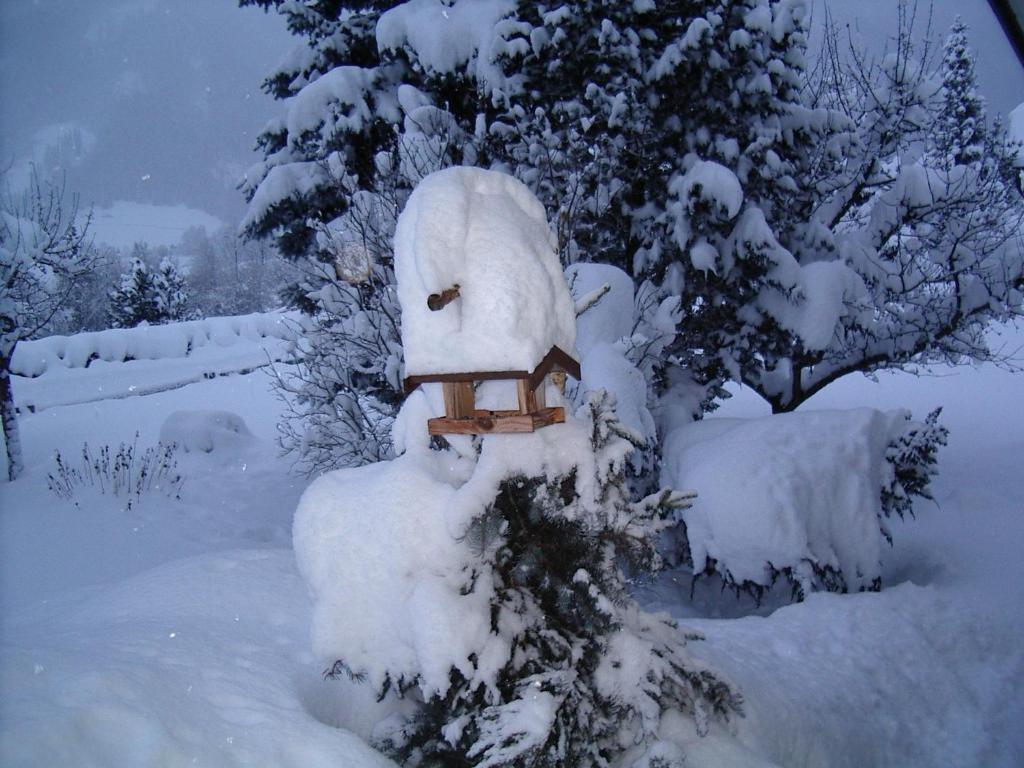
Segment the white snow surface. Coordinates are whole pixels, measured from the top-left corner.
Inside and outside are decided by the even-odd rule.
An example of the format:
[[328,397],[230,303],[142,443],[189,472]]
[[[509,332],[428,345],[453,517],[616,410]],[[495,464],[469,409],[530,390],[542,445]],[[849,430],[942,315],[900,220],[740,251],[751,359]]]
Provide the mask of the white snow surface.
[[[53,408],[20,416],[28,472],[15,483],[0,483],[0,764],[13,767],[62,764],[122,768],[150,765],[373,767],[390,764],[363,743],[391,711],[375,703],[369,685],[322,679],[323,663],[310,648],[311,607],[291,549],[292,515],[307,480],[292,474],[272,442],[280,409],[265,375],[258,372],[199,381],[173,390]],[[1011,768],[1024,764],[1024,646],[1024,525],[1021,518],[1024,378],[986,366],[943,371],[943,377],[846,378],[814,397],[800,412],[865,406],[885,411],[907,406],[920,415],[941,404],[951,433],[934,486],[936,504],[919,505],[915,521],[893,523],[894,547],[882,549],[884,590],[877,594],[817,594],[798,606],[753,608],[716,594],[708,601],[691,600],[688,581],[671,572],[635,592],[647,610],[666,609],[706,637],[687,649],[742,691],[746,716],[699,737],[690,718],[675,712],[662,716],[660,755],[684,755],[690,768],[989,766]],[[232,411],[245,418],[254,440],[233,450],[178,454],[179,468],[187,478],[179,501],[152,494],[129,512],[119,500],[97,493],[81,493],[78,506],[59,500],[45,489],[54,449],[73,457],[86,440],[94,447],[133,439],[151,446],[170,413],[199,409]],[[571,449],[572,433],[553,426],[538,433],[541,445],[510,436],[494,449],[522,453],[522,461],[556,461],[560,447]],[[718,412],[733,419],[768,416],[764,404],[743,390]],[[107,378],[118,393],[127,389],[134,363],[110,363]],[[421,407],[409,420],[417,423],[437,408],[425,386],[409,401]],[[35,381],[64,379],[68,390],[81,386],[72,369],[57,367]],[[408,458],[404,471],[414,478],[441,470]],[[421,451],[426,442],[410,422],[408,452]],[[1010,331],[1004,344],[1019,348],[1022,334]],[[367,570],[360,578],[371,584],[379,575]],[[157,362],[185,365],[187,357]],[[654,766],[651,754],[635,765]]]
[[851,590],[866,587],[880,574],[883,538],[879,531],[880,492],[890,467],[885,463],[886,446],[902,432],[906,412],[857,409],[846,411],[820,411],[776,415],[758,419],[731,419],[715,418],[679,425],[666,431],[661,482],[664,487],[698,490],[699,495],[692,508],[683,511],[696,573],[703,570],[708,558],[714,558],[738,581],[766,585],[772,581],[768,565],[797,567],[808,560],[838,569],[849,577]]
[[215,317],[164,325],[145,325],[124,329],[110,329],[67,336],[55,335],[36,340],[21,342],[16,348],[11,367],[13,374],[28,377],[38,377],[55,368],[85,368],[97,361],[120,363],[137,360],[154,360],[188,357],[204,346],[229,347],[244,341],[258,342],[267,339],[291,341],[297,337],[294,316],[281,312]]
[[[557,258],[554,236],[548,226],[543,207],[523,183],[504,173],[457,166],[426,176],[413,192],[398,220],[395,237],[395,268],[402,314],[402,336],[407,375],[517,370],[533,371],[554,345],[574,356],[576,332],[574,304]],[[437,312],[428,309],[427,297],[459,285],[459,297]]]
[[[456,491],[424,463],[425,455],[409,453],[392,461],[329,473],[316,480],[304,494],[295,515],[294,542],[297,562],[314,598],[313,651],[328,664],[339,658],[356,674],[366,674],[370,685],[378,688],[385,680],[374,672],[386,668],[411,679],[420,673],[423,695],[444,694],[448,688],[451,659],[469,679],[475,675],[469,655],[488,643],[490,591],[484,583],[470,595],[459,595],[465,576],[464,548],[448,533],[443,513]],[[495,655],[507,660],[509,649],[506,644],[495,636]]]

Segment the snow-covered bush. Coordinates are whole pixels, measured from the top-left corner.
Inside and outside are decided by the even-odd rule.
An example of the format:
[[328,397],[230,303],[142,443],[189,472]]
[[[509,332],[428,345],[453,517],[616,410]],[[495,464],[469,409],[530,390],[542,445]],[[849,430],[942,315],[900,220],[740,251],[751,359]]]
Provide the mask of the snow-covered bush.
[[280,446],[297,457],[297,463],[309,472],[359,464],[391,457],[391,424],[402,398],[400,375],[402,355],[401,324],[395,280],[393,239],[398,217],[414,185],[427,174],[448,165],[446,127],[425,118],[407,125],[405,135],[387,152],[379,153],[373,169],[373,190],[353,190],[354,180],[344,167],[334,166],[336,188],[352,191],[345,212],[326,222],[319,213],[302,223],[315,229],[314,246],[310,253],[293,256],[299,280],[288,289],[293,303],[305,313],[297,328],[303,338],[294,346],[298,367],[278,377],[277,389],[288,408],[279,426]]
[[402,696],[419,703],[414,716],[377,726],[377,741],[412,764],[495,766],[605,765],[628,750],[635,758],[658,742],[660,715],[668,709],[686,712],[704,729],[710,717],[726,718],[739,710],[739,696],[689,656],[687,643],[698,641],[663,616],[644,613],[628,594],[624,569],[641,573],[658,567],[657,539],[689,497],[670,491],[633,502],[623,475],[634,436],[617,421],[604,395],[594,395],[573,419],[528,435],[493,435],[484,439],[478,453],[468,441],[452,440],[463,452],[429,450],[422,420],[432,408],[426,393],[416,393],[403,408],[395,438],[407,452],[392,461],[325,474],[307,490],[297,510],[294,531],[297,560],[314,596],[313,646],[334,675],[345,674],[375,687],[381,696]]
[[577,317],[576,347],[580,357],[582,381],[570,388],[578,405],[582,405],[589,391],[604,390],[615,398],[615,410],[621,422],[640,437],[642,447],[630,456],[630,470],[640,487],[651,489],[656,481],[655,469],[660,451],[655,422],[648,407],[654,398],[655,382],[660,380],[667,362],[664,353],[665,347],[673,340],[678,319],[678,298],[659,298],[649,282],[635,290],[632,278],[619,268],[607,264],[577,263],[569,266],[565,272],[576,307]]
[[155,446],[139,450],[137,433],[134,443],[121,443],[115,451],[105,444],[95,452],[86,443],[82,446],[80,463],[76,467],[58,451],[55,456],[56,469],[47,476],[49,490],[62,499],[79,503],[75,498],[81,491],[88,489],[124,499],[128,511],[138,505],[145,494],[158,493],[170,498],[178,499],[184,479],[177,469],[174,444],[159,443]]
[[678,539],[680,559],[697,578],[717,576],[726,586],[759,599],[781,579],[791,585],[793,598],[802,599],[813,590],[845,591],[876,590],[881,587],[881,551],[886,542],[892,543],[887,519],[912,512],[912,497],[928,498],[938,448],[945,444],[946,430],[938,422],[937,410],[920,423],[901,411],[864,410],[804,412],[755,419],[710,419],[668,427],[662,481],[665,485],[696,488],[699,497],[692,508],[682,511]]
[[313,275],[307,297],[315,311],[295,321],[296,340],[292,352],[298,364],[277,374],[274,385],[285,404],[284,416],[278,426],[280,446],[295,456],[298,465],[310,473],[343,466],[355,466],[392,457],[391,426],[401,399],[399,317],[394,290],[394,277],[390,267],[374,267],[368,280],[352,285],[335,278],[331,264],[307,262],[307,270]]

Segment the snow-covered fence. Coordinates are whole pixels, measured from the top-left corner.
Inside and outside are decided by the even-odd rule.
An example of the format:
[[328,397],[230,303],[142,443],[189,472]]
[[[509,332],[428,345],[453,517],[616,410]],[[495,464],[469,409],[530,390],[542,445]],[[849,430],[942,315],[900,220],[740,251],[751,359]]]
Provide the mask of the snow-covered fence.
[[258,342],[265,339],[292,341],[296,338],[295,325],[287,313],[274,312],[259,314],[210,318],[156,326],[146,326],[81,333],[71,336],[52,336],[18,344],[12,363],[12,374],[33,378],[61,368],[87,368],[96,360],[116,363],[137,360],[156,360],[191,357],[202,347],[227,347],[243,342]]
[[217,376],[250,372],[271,363],[292,360],[299,318],[285,311],[260,314],[210,318],[158,326],[144,326],[84,333],[71,336],[54,336],[18,344],[12,364],[16,406],[22,411],[34,411],[49,407],[148,394],[175,388]]

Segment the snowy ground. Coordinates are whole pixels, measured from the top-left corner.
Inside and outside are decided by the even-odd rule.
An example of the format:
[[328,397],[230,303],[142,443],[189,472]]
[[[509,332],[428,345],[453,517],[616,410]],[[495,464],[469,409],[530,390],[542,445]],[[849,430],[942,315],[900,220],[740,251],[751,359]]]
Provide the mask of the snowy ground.
[[[272,444],[279,407],[263,371],[202,381],[154,394],[51,407],[22,417],[28,476],[0,489],[0,765],[142,766],[155,765],[373,766],[390,764],[364,744],[375,713],[367,690],[321,679],[322,665],[309,653],[309,603],[291,554],[291,517],[307,479],[291,474]],[[675,584],[670,574],[640,591],[648,606],[668,609],[708,638],[696,650],[744,693],[746,717],[702,739],[675,727],[695,766],[1012,766],[1024,764],[1024,640],[1024,475],[1019,468],[1024,449],[1024,379],[986,367],[937,378],[885,377],[878,385],[858,379],[834,385],[809,403],[809,407],[910,406],[919,416],[941,403],[952,436],[935,486],[937,505],[919,505],[919,520],[895,526],[895,547],[885,555],[886,588],[881,594],[817,595],[802,604],[774,610],[688,597],[688,584]],[[150,493],[129,511],[118,500],[95,492],[78,495],[79,506],[59,500],[46,489],[55,449],[73,460],[86,440],[92,448],[137,440],[140,447],[154,444],[168,415],[189,408],[233,411],[244,418],[254,437],[204,453],[178,453],[178,467],[186,477],[180,501]],[[755,400],[740,394],[720,411],[729,416],[763,414]]]

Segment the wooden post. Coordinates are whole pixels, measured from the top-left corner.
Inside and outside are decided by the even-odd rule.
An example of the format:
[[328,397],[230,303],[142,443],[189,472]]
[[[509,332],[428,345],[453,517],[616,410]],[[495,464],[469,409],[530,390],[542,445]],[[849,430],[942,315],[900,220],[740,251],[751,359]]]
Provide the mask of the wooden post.
[[525,414],[536,413],[545,407],[545,398],[544,394],[545,382],[543,378],[535,390],[530,388],[528,379],[517,379],[517,390],[519,410],[520,414]]
[[475,395],[472,381],[459,381],[457,382],[446,382],[442,383],[446,417],[450,419],[460,419],[473,418],[475,410]]

